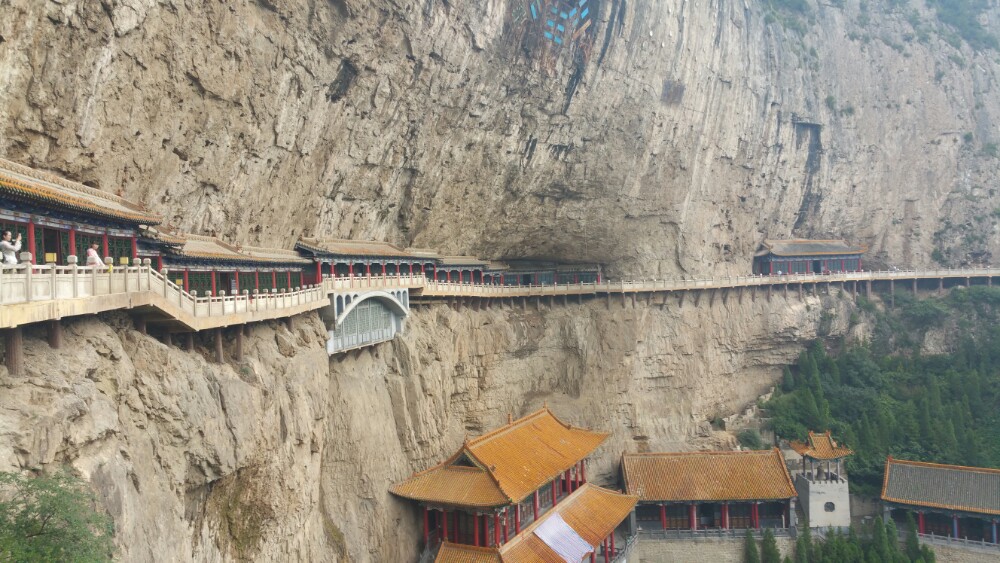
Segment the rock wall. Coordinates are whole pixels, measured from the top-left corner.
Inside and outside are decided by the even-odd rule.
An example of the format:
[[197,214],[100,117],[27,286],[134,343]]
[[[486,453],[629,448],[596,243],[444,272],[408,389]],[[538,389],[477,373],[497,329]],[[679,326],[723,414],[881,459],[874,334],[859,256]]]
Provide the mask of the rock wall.
[[[813,2],[805,15],[770,8],[764,0],[590,0],[588,14],[560,46],[545,37],[545,17],[533,21],[526,0],[237,0],[225,3],[172,0],[5,0],[0,34],[0,154],[139,199],[184,229],[217,233],[239,242],[289,246],[299,234],[366,237],[493,257],[602,261],[614,275],[746,273],[755,247],[764,236],[843,236],[869,245],[876,263],[926,267],[932,254],[951,263],[988,261],[1000,243],[995,185],[1000,167],[994,117],[1000,114],[995,51],[972,49],[921,2]],[[988,30],[1000,29],[997,6],[981,17]]]
[[[481,310],[435,305],[414,310],[403,335],[390,343],[328,359],[323,348],[323,326],[315,315],[296,318],[292,332],[280,323],[253,326],[243,363],[212,364],[208,334],[194,354],[132,330],[125,315],[66,321],[63,349],[50,349],[40,328],[29,329],[26,340],[27,377],[11,377],[0,367],[0,470],[50,471],[68,465],[90,480],[114,518],[121,560],[415,561],[420,531],[416,508],[387,494],[388,485],[444,459],[469,435],[476,435],[546,404],[569,423],[611,431],[611,438],[597,451],[589,473],[592,480],[616,486],[621,451],[690,447],[692,442],[713,440],[708,420],[751,403],[816,334],[821,310],[829,310],[827,328],[841,334],[847,329],[849,300],[841,296],[753,298],[734,294],[697,305],[671,298],[664,304],[614,300]],[[227,358],[233,351],[232,334],[226,334]]]

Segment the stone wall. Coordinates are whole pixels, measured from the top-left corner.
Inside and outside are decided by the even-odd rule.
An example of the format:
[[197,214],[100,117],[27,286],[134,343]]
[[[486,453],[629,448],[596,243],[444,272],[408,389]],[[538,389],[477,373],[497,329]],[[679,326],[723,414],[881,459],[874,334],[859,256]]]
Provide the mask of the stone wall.
[[[640,539],[630,560],[639,563],[743,563],[744,539],[710,539],[672,540],[644,540]],[[776,541],[782,556],[794,556],[794,539],[778,537]]]
[[1000,558],[1000,550],[989,551],[952,546],[944,546],[935,543],[931,545],[935,553],[937,563],[996,563]]

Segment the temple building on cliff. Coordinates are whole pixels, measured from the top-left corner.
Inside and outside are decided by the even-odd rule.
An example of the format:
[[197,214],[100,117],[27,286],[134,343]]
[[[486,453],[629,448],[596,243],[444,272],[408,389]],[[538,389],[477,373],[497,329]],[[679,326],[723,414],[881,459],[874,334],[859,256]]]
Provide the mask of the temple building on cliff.
[[881,496],[885,519],[893,518],[900,529],[906,530],[906,514],[914,514],[919,534],[942,536],[998,546],[998,521],[1000,517],[1000,470],[900,460],[891,457],[887,459]]
[[116,264],[133,259],[137,256],[137,243],[140,227],[160,224],[160,218],[134,203],[109,193],[41,171],[0,159],[0,230],[11,230],[13,238],[21,235],[21,252],[31,252],[31,261],[36,264],[66,264],[69,256],[78,256],[82,265],[88,249],[93,242],[98,244],[101,257],[111,257]]
[[794,527],[796,492],[781,452],[776,449],[759,451],[710,451],[671,453],[623,454],[622,468],[627,494],[637,496],[636,520],[640,533],[655,534],[672,530],[696,531],[700,530],[757,529],[765,528],[784,529]]
[[626,519],[637,499],[586,483],[586,458],[606,440],[608,434],[573,427],[558,420],[547,407],[479,437],[466,441],[456,453],[444,462],[391,487],[390,492],[397,496],[415,501],[421,509],[424,550],[439,550],[436,561],[445,562],[474,561],[548,561],[542,555],[560,554],[575,557],[578,562],[588,555],[595,561],[599,552],[609,560],[625,543],[616,541],[614,530]]
[[793,240],[765,240],[755,255],[753,262],[753,273],[765,275],[796,274],[816,274],[860,271],[862,266],[862,257],[866,248],[851,245],[843,240],[815,240],[795,239]]

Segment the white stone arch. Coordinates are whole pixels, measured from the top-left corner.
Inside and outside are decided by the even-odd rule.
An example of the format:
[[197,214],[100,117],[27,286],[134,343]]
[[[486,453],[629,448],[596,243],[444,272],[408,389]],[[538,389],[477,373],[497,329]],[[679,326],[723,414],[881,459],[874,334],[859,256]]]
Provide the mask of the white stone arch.
[[408,307],[393,293],[382,291],[372,291],[361,295],[355,294],[347,298],[343,311],[338,313],[336,317],[336,324],[338,325],[349,316],[352,311],[360,304],[368,300],[373,299],[379,300],[392,311],[401,317],[408,317]]

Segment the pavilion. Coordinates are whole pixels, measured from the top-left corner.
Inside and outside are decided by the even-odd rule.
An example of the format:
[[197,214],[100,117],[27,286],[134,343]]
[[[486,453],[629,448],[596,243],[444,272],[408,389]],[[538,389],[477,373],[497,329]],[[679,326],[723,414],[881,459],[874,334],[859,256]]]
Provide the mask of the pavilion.
[[[422,507],[424,549],[433,549],[445,542],[477,547],[501,547],[519,535],[532,522],[579,490],[586,482],[586,458],[607,439],[608,434],[578,428],[563,423],[546,407],[475,439],[467,439],[457,452],[441,464],[416,474],[390,488],[393,495],[415,501]],[[586,498],[595,493],[585,493],[580,496]]]
[[892,459],[891,455],[887,460],[881,497],[886,519],[893,517],[901,527],[905,524],[905,514],[915,513],[919,533],[970,539],[974,541],[998,544],[998,521],[1000,517],[1000,470]]
[[637,500],[635,496],[629,496],[586,483],[581,486],[553,509],[547,512],[502,546],[480,547],[444,542],[439,549],[435,563],[521,563],[551,561],[582,561],[588,554],[590,562],[596,562],[599,551],[605,563],[609,562],[622,551],[615,546],[615,530],[631,512]]
[[364,241],[341,239],[324,239],[300,238],[295,245],[295,249],[315,264],[313,278],[318,281],[322,276],[345,277],[372,276],[389,276],[418,274],[431,271],[439,261],[436,255],[422,251],[412,252],[389,243],[378,241]]
[[805,239],[777,240],[764,240],[753,260],[753,273],[766,275],[787,274],[817,274],[835,272],[847,272],[860,271],[862,266],[862,258],[865,248],[851,245],[843,240],[809,240]]
[[811,528],[849,528],[851,524],[849,485],[843,469],[842,459],[849,455],[854,454],[852,450],[837,443],[832,437],[831,432],[817,433],[810,431],[805,442],[791,441],[789,445],[791,449],[800,455],[802,459],[801,470],[795,475],[795,487]]
[[776,448],[771,450],[751,451],[710,451],[671,453],[623,454],[622,467],[627,493],[639,497],[636,513],[637,526],[646,531],[670,530],[790,528],[794,526],[794,502],[796,492],[780,451]]
[[69,255],[80,257],[79,263],[83,264],[87,249],[95,242],[99,244],[102,258],[111,257],[115,263],[136,258],[138,230],[143,225],[157,225],[162,220],[138,204],[108,193],[0,158],[0,229],[12,231],[13,237],[22,234],[22,251],[32,253],[32,263],[67,264]]

